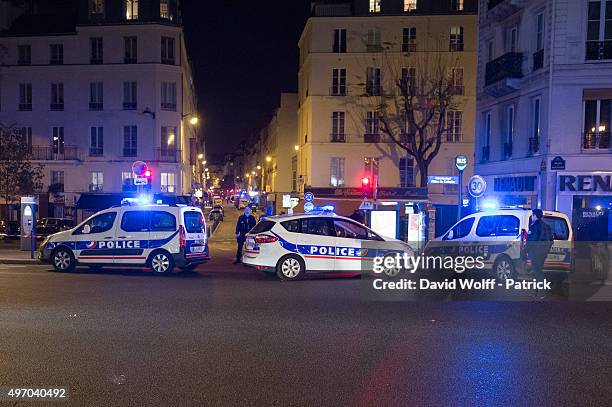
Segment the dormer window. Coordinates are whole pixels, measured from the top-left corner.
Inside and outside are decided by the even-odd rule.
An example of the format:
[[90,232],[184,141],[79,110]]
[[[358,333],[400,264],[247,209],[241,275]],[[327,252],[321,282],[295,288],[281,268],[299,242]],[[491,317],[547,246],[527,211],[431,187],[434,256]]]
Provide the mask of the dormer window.
[[415,12],[417,9],[417,0],[404,0],[404,12]]
[[380,13],[381,11],[381,1],[383,0],[370,0],[369,3],[369,12],[372,13]]
[[126,19],[129,20],[137,20],[139,15],[139,0],[127,0],[125,1],[126,9]]
[[90,15],[104,15],[105,11],[105,0],[90,0],[89,2],[90,6],[89,9]]
[[160,18],[164,19],[173,20],[173,17],[170,8],[169,4],[169,0],[160,0]]

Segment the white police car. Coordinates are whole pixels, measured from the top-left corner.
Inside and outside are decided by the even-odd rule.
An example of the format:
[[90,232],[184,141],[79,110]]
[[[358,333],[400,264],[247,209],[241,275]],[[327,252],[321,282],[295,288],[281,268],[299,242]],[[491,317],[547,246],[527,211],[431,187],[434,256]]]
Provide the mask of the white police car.
[[100,211],[72,229],[51,235],[44,240],[39,250],[39,258],[42,262],[51,263],[56,271],[70,272],[79,264],[98,268],[102,266],[148,266],[157,274],[170,274],[175,266],[187,271],[198,264],[206,262],[209,258],[206,224],[202,212],[199,208],[179,205],[144,205],[115,207]]
[[[531,275],[530,262],[525,251],[528,234],[531,210],[520,208],[501,208],[493,210],[487,210],[470,215],[463,218],[440,237],[428,243],[425,249],[425,254],[429,256],[482,256],[485,270],[499,280],[515,278],[519,275]],[[553,234],[554,241],[544,265],[544,271],[550,273],[567,273],[571,271],[573,266],[573,233],[569,219],[565,214],[553,211],[543,211],[543,221],[549,225]]]
[[327,212],[312,212],[307,214],[269,216],[262,220],[247,234],[242,259],[243,263],[268,272],[275,272],[281,280],[297,280],[302,278],[306,272],[345,272],[372,271],[373,259],[377,257],[393,256],[397,253],[414,254],[409,245],[398,240],[380,236],[365,226],[353,220]]

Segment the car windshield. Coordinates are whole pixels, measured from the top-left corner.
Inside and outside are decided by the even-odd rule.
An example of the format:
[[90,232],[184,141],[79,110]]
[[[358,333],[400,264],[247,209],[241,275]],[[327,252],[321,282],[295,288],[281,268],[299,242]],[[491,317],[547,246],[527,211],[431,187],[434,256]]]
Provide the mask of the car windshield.
[[199,212],[193,211],[189,211],[184,213],[184,217],[185,227],[187,233],[204,233],[204,220],[202,214]]

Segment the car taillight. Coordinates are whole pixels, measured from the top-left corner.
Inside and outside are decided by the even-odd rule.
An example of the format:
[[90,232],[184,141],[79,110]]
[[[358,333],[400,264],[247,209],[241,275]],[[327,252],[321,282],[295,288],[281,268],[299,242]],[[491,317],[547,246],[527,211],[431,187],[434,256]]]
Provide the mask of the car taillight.
[[181,248],[187,247],[186,246],[186,233],[185,229],[183,225],[180,225],[179,228],[179,244]]
[[521,232],[521,241],[520,248],[522,258],[525,253],[526,244],[528,235],[527,231],[524,229],[522,229]]
[[256,242],[260,244],[267,243],[273,243],[278,241],[278,238],[273,236],[265,235],[260,235],[255,237]]

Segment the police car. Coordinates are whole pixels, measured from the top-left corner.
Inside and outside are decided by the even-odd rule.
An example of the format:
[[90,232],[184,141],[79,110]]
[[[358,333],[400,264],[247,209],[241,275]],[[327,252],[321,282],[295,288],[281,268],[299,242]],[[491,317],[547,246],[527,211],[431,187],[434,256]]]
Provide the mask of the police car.
[[148,266],[156,274],[170,274],[176,266],[184,270],[189,270],[209,259],[206,225],[202,212],[199,208],[181,205],[149,205],[139,206],[123,205],[98,212],[74,228],[48,236],[41,245],[39,251],[39,258],[42,262],[51,263],[56,271],[69,272],[74,270],[78,264],[98,268],[102,266]]
[[[243,263],[264,271],[276,274],[282,280],[297,280],[302,278],[306,272],[345,272],[372,271],[372,260],[376,257],[394,256],[398,253],[414,254],[410,246],[399,240],[383,237],[356,221],[325,211],[318,211],[305,214],[270,216],[262,220],[247,234],[242,259]],[[385,270],[385,274],[400,272],[396,269]]]
[[[521,275],[531,276],[530,262],[527,258],[525,250],[529,227],[531,210],[520,208],[500,208],[476,213],[463,218],[440,237],[428,243],[425,249],[425,255],[480,256],[484,259],[484,270],[489,272],[496,279],[503,280]],[[544,211],[543,221],[549,225],[553,234],[554,241],[544,265],[544,271],[550,273],[569,273],[573,266],[573,233],[568,217],[563,213],[552,211]]]

